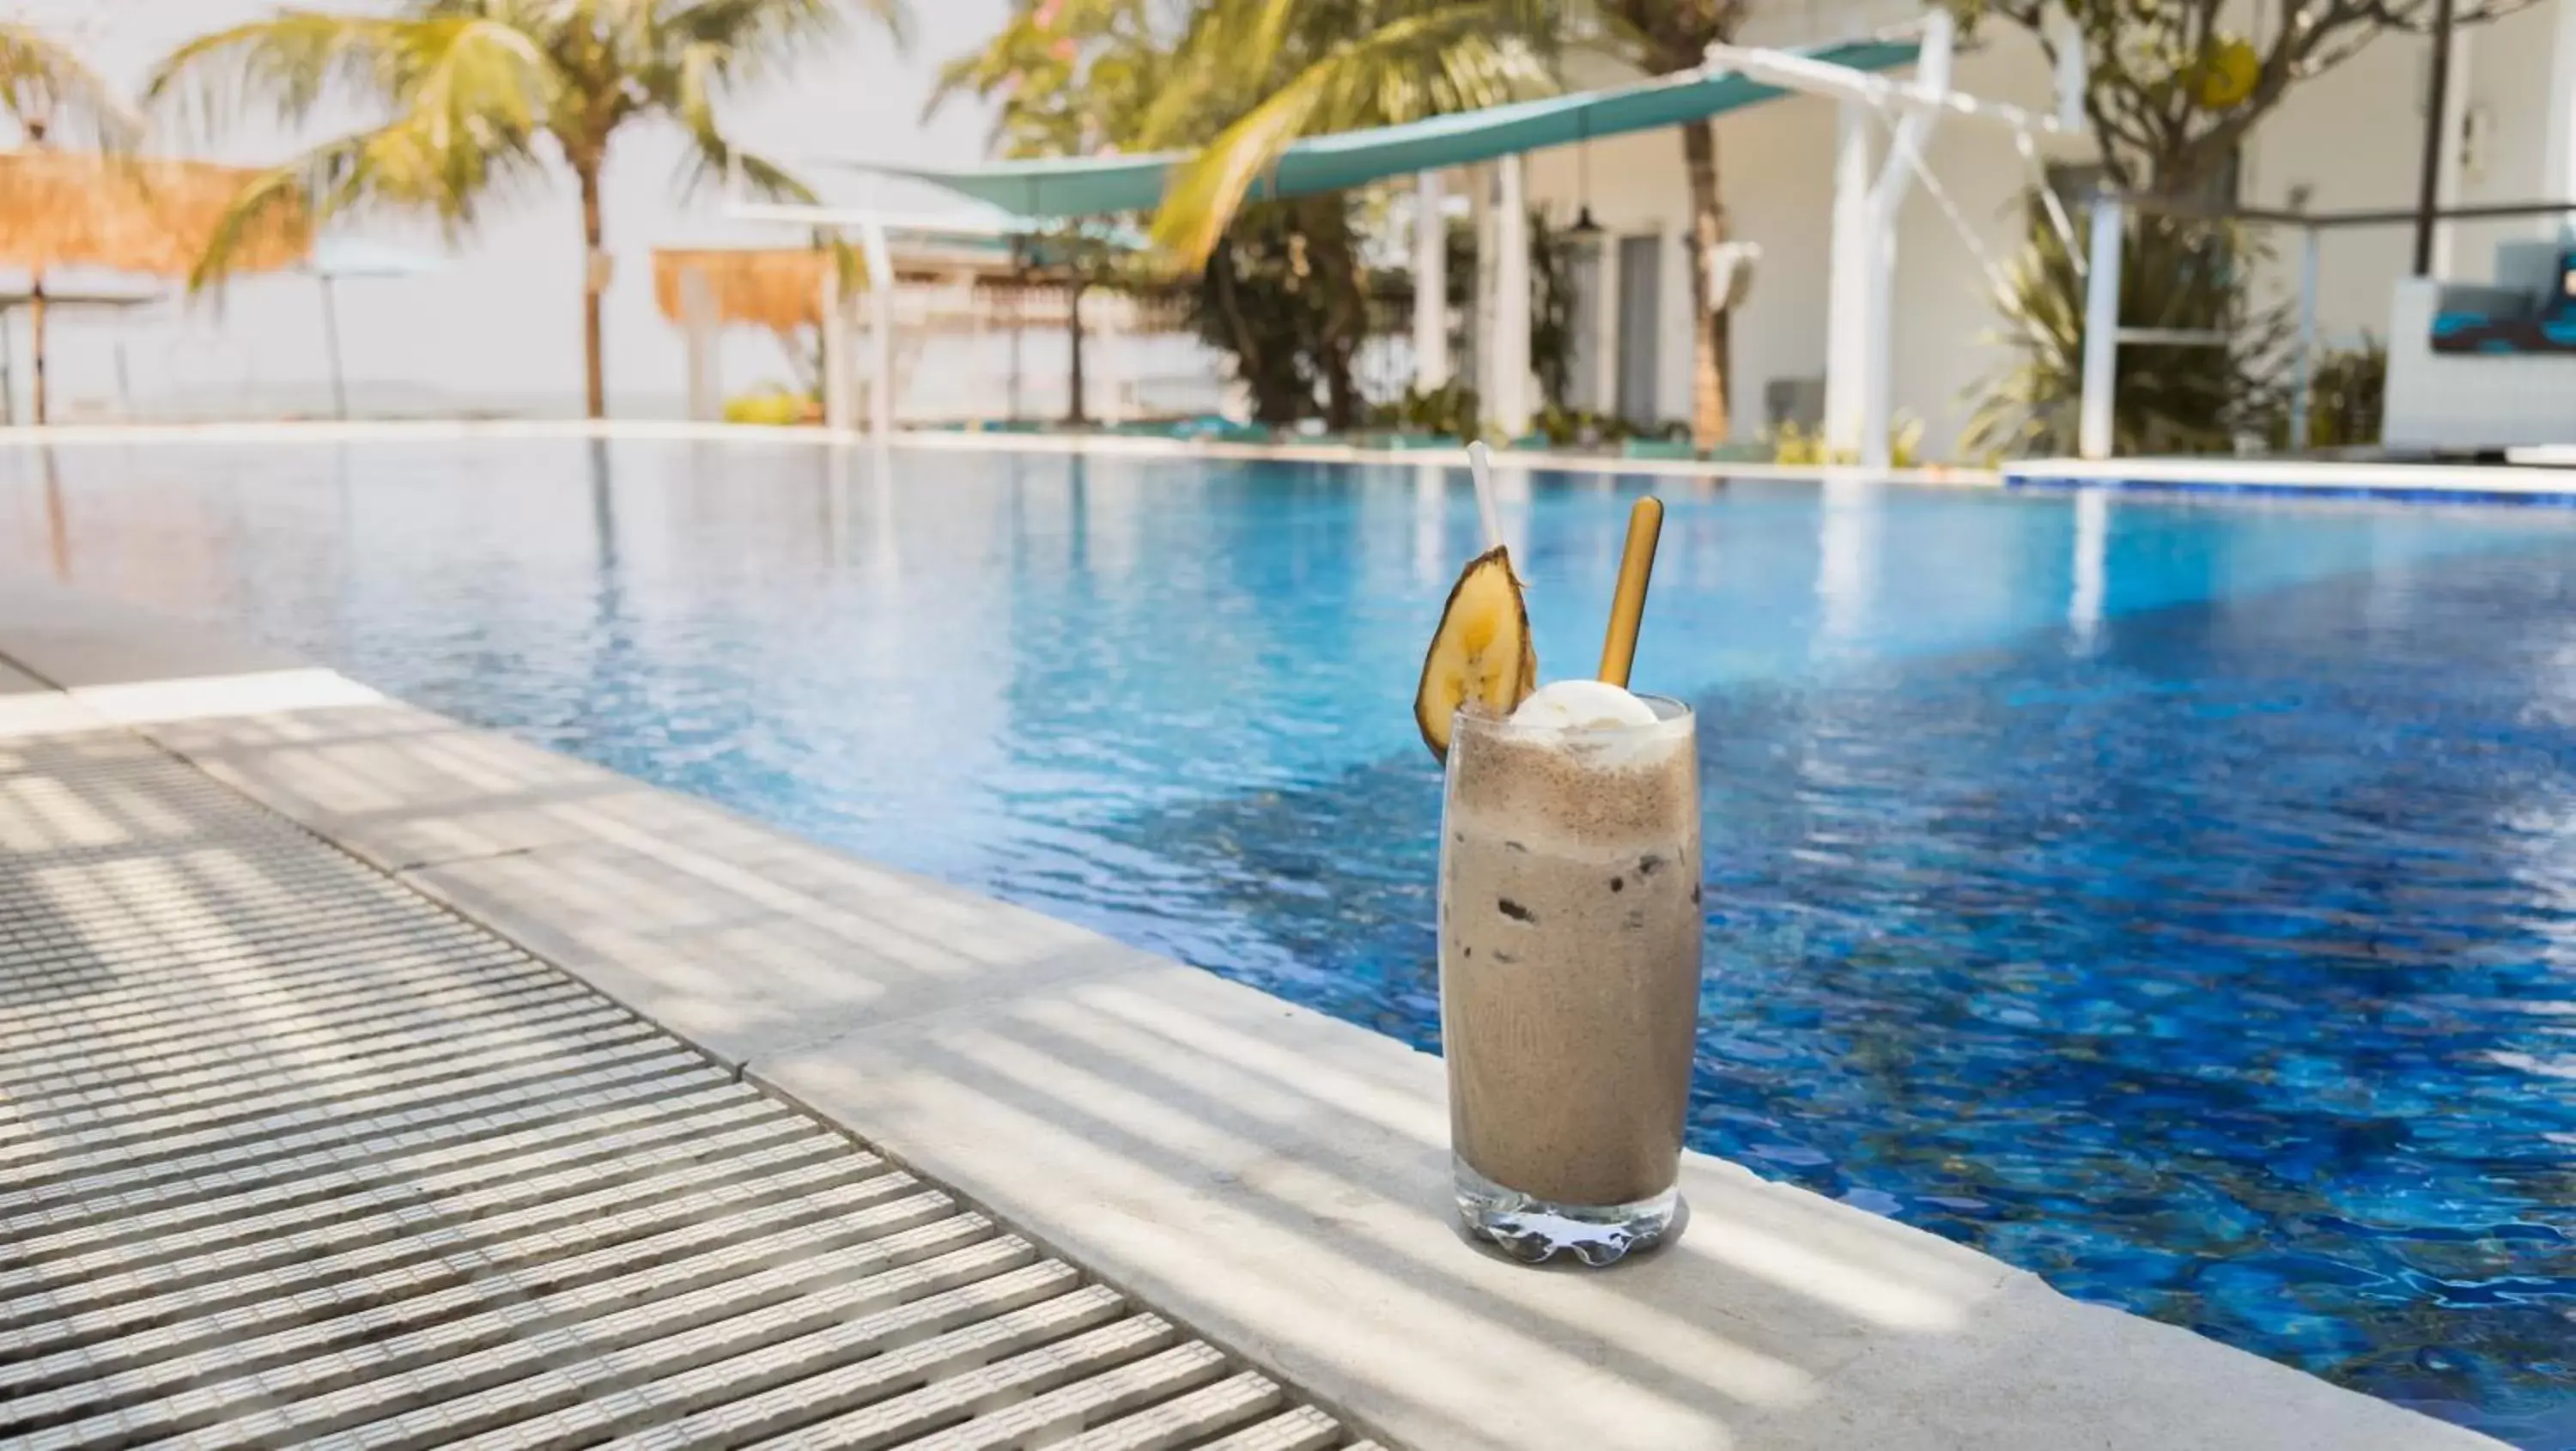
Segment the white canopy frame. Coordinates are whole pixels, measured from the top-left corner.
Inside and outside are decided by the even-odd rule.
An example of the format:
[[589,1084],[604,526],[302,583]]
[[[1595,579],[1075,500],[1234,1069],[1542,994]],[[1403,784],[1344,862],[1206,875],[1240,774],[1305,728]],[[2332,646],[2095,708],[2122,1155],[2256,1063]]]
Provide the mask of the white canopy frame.
[[[896,230],[954,235],[1005,237],[1021,231],[1000,220],[969,215],[927,217],[869,208],[842,208],[797,204],[737,202],[728,211],[745,220],[787,223],[840,235],[855,233],[872,300],[869,318],[870,370],[875,382],[868,395],[870,440],[880,446],[891,442],[894,432],[894,274],[890,234]],[[825,428],[842,432],[852,426],[851,374],[847,334],[847,300],[842,296],[838,268],[824,268],[820,327],[823,363],[822,398]]]
[[[1999,272],[1924,163],[1923,151],[1937,122],[1957,118],[2007,127],[2026,162],[2038,164],[2037,138],[2083,134],[2081,45],[2061,42],[2057,114],[2047,115],[1954,91],[1950,85],[1957,24],[1948,11],[1936,10],[1925,19],[1915,76],[1905,81],[1776,49],[1721,44],[1708,47],[1707,60],[1783,89],[1836,98],[1842,105],[1830,271],[1825,443],[1831,453],[1855,455],[1864,467],[1882,470],[1890,466],[1898,219],[1911,184],[1921,179],[1994,284]],[[1886,159],[1872,177],[1869,123],[1873,118],[1891,124]],[[2071,240],[2072,226],[2051,194],[2047,199],[2052,225]]]

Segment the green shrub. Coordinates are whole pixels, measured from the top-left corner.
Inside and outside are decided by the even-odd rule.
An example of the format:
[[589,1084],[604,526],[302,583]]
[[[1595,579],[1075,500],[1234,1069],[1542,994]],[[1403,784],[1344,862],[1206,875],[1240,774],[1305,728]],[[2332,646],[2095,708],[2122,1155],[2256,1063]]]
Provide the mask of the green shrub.
[[2387,356],[2384,344],[2366,333],[2358,346],[2327,350],[2318,355],[2310,380],[2307,449],[2336,449],[2376,444],[2380,441],[2385,399]]
[[1429,392],[1410,386],[1401,398],[1373,409],[1375,422],[1384,427],[1446,436],[1463,440],[1477,438],[1483,431],[1479,416],[1479,399],[1475,389],[1455,379]]
[[[2125,327],[2222,334],[2224,343],[2124,343],[2116,353],[2113,445],[2120,454],[2230,451],[2241,435],[2273,436],[2284,400],[2279,365],[2288,330],[2285,310],[2254,305],[2245,280],[2257,255],[2251,235],[2227,224],[2130,215],[2121,278],[2119,317]],[[2000,305],[2006,326],[1991,339],[2019,355],[2007,370],[1980,383],[1964,442],[1972,456],[2071,452],[2076,448],[2082,389],[2086,284],[2083,266],[2033,202],[2029,242],[2008,268]]]
[[1550,405],[1542,411],[1534,426],[1535,431],[1544,435],[1553,447],[1594,446],[1621,443],[1635,433],[1633,426],[1624,418],[1595,411]]
[[[1853,465],[1859,461],[1851,451],[1833,451],[1826,448],[1821,432],[1810,432],[1791,420],[1765,436],[1772,449],[1772,463],[1795,466]],[[1921,441],[1926,428],[1922,419],[1907,413],[1893,421],[1890,431],[1890,466],[1897,468],[1911,468],[1919,466]]]

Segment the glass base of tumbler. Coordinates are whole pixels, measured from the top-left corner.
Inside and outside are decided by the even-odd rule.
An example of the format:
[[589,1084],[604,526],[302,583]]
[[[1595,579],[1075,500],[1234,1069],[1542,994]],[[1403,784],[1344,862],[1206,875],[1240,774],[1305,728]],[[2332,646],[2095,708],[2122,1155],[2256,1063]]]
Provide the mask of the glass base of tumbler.
[[1606,1206],[1570,1205],[1542,1200],[1492,1182],[1453,1153],[1453,1173],[1457,1206],[1468,1230],[1516,1260],[1536,1264],[1567,1254],[1587,1267],[1600,1268],[1655,1247],[1668,1234],[1680,1209],[1680,1196],[1673,1190],[1633,1203]]

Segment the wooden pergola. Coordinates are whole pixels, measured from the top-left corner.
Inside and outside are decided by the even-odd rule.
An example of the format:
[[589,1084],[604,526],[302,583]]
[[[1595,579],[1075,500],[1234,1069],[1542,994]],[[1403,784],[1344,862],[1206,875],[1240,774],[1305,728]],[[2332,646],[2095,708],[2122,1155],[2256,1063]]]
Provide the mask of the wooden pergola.
[[[224,213],[258,171],[195,160],[108,157],[93,153],[44,149],[0,151],[0,267],[24,271],[33,342],[35,422],[46,421],[45,334],[48,272],[66,268],[93,269],[179,281],[193,274]],[[310,222],[299,211],[263,225],[233,251],[233,272],[273,271],[302,264],[311,252]]]

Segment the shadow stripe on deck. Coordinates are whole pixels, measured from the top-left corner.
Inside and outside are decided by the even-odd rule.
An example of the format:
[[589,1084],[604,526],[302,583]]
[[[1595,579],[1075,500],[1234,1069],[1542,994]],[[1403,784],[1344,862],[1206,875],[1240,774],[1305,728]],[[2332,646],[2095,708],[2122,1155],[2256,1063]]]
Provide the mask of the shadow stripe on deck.
[[0,742],[0,1447],[55,1451],[135,1445],[564,1448],[590,1446],[1072,1447],[1087,1451],[1334,1451],[1353,1437],[1275,1382],[807,1116],[745,1084],[604,997],[128,735],[103,731]]

